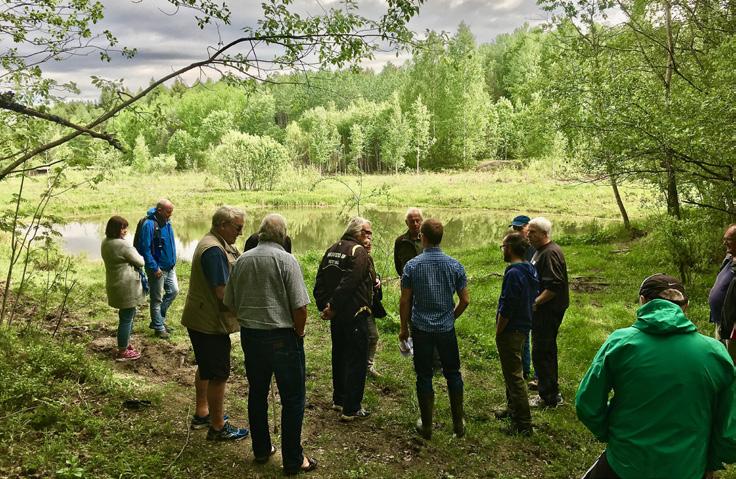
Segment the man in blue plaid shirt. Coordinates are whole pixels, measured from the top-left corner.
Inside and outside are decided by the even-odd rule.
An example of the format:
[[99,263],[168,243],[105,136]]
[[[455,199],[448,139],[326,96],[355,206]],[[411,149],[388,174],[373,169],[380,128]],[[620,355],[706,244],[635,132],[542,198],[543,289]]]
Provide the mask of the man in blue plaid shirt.
[[[458,438],[465,434],[463,414],[463,384],[460,368],[460,357],[454,325],[456,319],[462,314],[469,304],[466,271],[458,261],[443,253],[439,247],[443,234],[443,224],[437,220],[428,218],[420,228],[423,253],[412,259],[405,265],[401,280],[400,316],[401,322],[400,340],[408,340],[410,319],[414,349],[414,362],[417,394],[421,417],[417,422],[416,431],[426,439],[431,439],[434,402],[434,393],[432,383],[433,370],[432,363],[434,347],[438,350],[443,372],[447,382],[453,422],[453,431]],[[459,297],[458,305],[453,304],[455,293]]]

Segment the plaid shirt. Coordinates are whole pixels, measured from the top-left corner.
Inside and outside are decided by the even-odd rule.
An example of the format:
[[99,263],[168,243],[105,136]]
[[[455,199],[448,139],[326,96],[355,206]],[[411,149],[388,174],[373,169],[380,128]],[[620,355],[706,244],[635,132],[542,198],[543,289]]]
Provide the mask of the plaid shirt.
[[439,247],[426,248],[423,253],[412,259],[405,265],[401,281],[401,288],[412,289],[412,313],[411,317],[412,327],[425,332],[446,332],[452,330],[454,326],[454,293],[459,292],[467,286],[467,278],[463,266],[455,259],[443,253]]

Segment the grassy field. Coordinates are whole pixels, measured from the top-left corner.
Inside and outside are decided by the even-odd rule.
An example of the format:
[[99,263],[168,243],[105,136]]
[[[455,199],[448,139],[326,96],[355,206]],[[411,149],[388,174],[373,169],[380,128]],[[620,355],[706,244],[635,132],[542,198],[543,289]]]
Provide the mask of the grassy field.
[[[618,225],[612,224],[594,233],[557,238],[565,252],[572,284],[571,304],[560,331],[560,379],[565,405],[553,411],[534,411],[535,434],[532,438],[508,437],[500,431],[505,425],[493,419],[493,409],[504,404],[504,387],[494,341],[494,317],[504,264],[496,246],[459,248],[448,251],[467,267],[472,304],[457,324],[466,390],[467,437],[453,439],[444,378],[435,379],[438,400],[433,441],[420,441],[411,429],[418,414],[411,362],[397,354],[398,284],[390,271],[383,271],[386,282],[384,303],[390,315],[378,323],[381,334],[377,363],[383,377],[367,382],[365,406],[375,413],[365,423],[341,424],[331,409],[329,329],[311,305],[306,339],[308,404],[303,433],[304,450],[321,462],[316,477],[578,478],[604,448],[576,419],[573,404],[575,390],[593,355],[612,329],[632,324],[641,278],[656,271],[676,272],[661,254],[652,235],[630,241]],[[101,264],[81,261],[76,264],[79,286],[72,297],[72,312],[62,318],[59,338],[48,337],[58,318],[53,313],[37,319],[38,300],[26,300],[15,327],[0,329],[0,416],[4,422],[0,432],[0,477],[279,477],[280,455],[264,467],[253,465],[249,439],[236,444],[209,444],[201,431],[188,431],[188,419],[193,409],[193,358],[185,331],[179,326],[170,342],[158,341],[149,334],[145,312],[136,319],[133,342],[144,350],[138,362],[118,364],[112,361],[117,314],[104,303],[104,272]],[[522,211],[578,221],[615,218],[618,212],[607,187],[550,180],[551,171],[529,169],[524,171],[367,177],[363,179],[364,203],[394,209],[408,206],[474,208],[513,212]],[[48,208],[67,221],[119,211],[131,216],[161,195],[172,197],[179,211],[194,210],[210,213],[216,205],[224,203],[246,206],[341,205],[347,188],[335,180],[317,184],[306,175],[294,175],[279,191],[263,193],[231,193],[207,177],[190,174],[163,180],[113,174],[94,189],[71,190]],[[243,377],[242,350],[233,336],[233,372],[226,399],[226,410],[236,425],[246,425],[247,386]],[[695,274],[689,316],[708,335],[706,297],[713,270]],[[652,200],[642,188],[628,187],[623,189],[633,218],[643,230],[648,224],[644,214]],[[177,325],[188,286],[189,264],[177,265],[182,295],[174,304],[170,321]],[[311,291],[321,251],[312,251],[298,256]],[[136,411],[121,407],[125,399],[149,399],[153,405]],[[13,183],[0,184],[0,201],[11,197]],[[37,180],[28,193],[37,195],[44,180]],[[731,469],[719,477],[736,478]],[[5,259],[8,240],[0,246]],[[341,178],[353,186],[357,178]]]

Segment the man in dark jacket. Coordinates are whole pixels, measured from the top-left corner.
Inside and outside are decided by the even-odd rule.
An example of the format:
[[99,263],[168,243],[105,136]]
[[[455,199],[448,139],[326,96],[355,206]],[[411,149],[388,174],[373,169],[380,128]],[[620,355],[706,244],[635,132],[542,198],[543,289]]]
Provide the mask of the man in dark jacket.
[[726,227],[723,238],[723,243],[726,248],[726,256],[722,263],[714,284],[709,294],[710,316],[710,321],[715,324],[715,338],[725,342],[733,358],[735,349],[732,343],[736,338],[733,331],[736,320],[736,264],[734,258],[736,254],[736,223]]
[[579,418],[598,440],[607,443],[606,449],[586,475],[584,479],[695,478],[713,478],[712,471],[723,468],[722,464],[736,462],[736,376],[732,362],[723,346],[713,339],[698,333],[696,326],[684,315],[688,300],[682,282],[660,273],[644,279],[639,291],[640,308],[636,311],[636,321],[632,326],[614,331],[600,348],[579,387],[576,399],[576,410]]
[[540,293],[535,300],[532,327],[532,359],[535,371],[538,376],[538,397],[533,398],[530,403],[534,407],[556,407],[564,401],[559,393],[558,370],[557,335],[566,310],[569,305],[568,274],[564,256],[559,246],[551,240],[552,223],[544,217],[533,218],[529,223],[528,239],[536,251],[531,262],[537,270],[540,282]]
[[163,339],[168,339],[171,329],[165,325],[167,311],[179,292],[178,282],[175,270],[176,260],[176,250],[174,233],[170,220],[175,206],[167,199],[160,199],[156,206],[148,210],[146,219],[141,226],[141,232],[136,232],[137,242],[136,247],[139,253],[144,257],[150,292],[150,309],[151,321],[148,328],[154,329],[156,336]]
[[370,259],[366,250],[362,245],[366,238],[372,238],[371,222],[363,218],[357,217],[351,219],[341,239],[326,251],[319,266],[315,281],[314,296],[322,318],[330,321],[332,350],[333,409],[342,410],[341,421],[349,421],[366,417],[370,414],[361,407],[364,392],[367,370],[368,342],[367,319],[371,314],[375,278],[371,276]]
[[495,414],[497,419],[510,418],[512,423],[508,433],[532,434],[531,416],[527,389],[524,383],[522,360],[523,348],[532,326],[533,303],[537,296],[539,285],[538,275],[534,266],[523,259],[529,242],[522,233],[516,232],[506,236],[501,247],[505,261],[509,263],[504,274],[496,319],[496,342],[506,387],[507,408]]
[[407,211],[405,218],[405,222],[408,228],[407,232],[396,238],[394,246],[394,261],[397,274],[400,279],[403,272],[403,268],[409,260],[421,253],[422,249],[420,237],[420,230],[423,220],[421,209],[414,207],[410,207]]

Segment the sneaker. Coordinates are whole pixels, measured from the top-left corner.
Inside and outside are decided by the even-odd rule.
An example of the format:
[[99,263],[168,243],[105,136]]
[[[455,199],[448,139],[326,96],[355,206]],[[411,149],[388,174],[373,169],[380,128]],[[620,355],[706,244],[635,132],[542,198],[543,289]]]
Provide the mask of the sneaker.
[[533,378],[535,379],[530,380],[527,385],[529,390],[533,391],[537,391],[538,389],[538,380],[537,378]]
[[[210,426],[210,418],[209,414],[205,416],[198,416],[195,414],[192,418],[190,425],[191,430],[197,430],[206,428]],[[229,417],[226,413],[223,417],[224,421],[228,421]]]
[[115,359],[116,361],[120,362],[138,360],[141,356],[141,354],[129,346],[128,348],[118,353]]
[[539,396],[530,399],[529,402],[530,407],[537,408],[555,408],[564,404],[564,400],[560,394],[558,394],[556,399],[558,400],[554,404],[550,404],[546,402]]
[[496,419],[501,420],[505,419],[512,418],[513,414],[511,410],[507,408],[503,408],[505,409],[499,409],[494,411],[494,415]]
[[364,419],[370,416],[370,412],[363,409],[361,409],[351,414],[344,414],[346,413],[341,414],[340,420],[343,422],[351,422],[358,419]]
[[161,339],[169,339],[170,337],[170,335],[168,331],[164,329],[165,330],[156,330],[155,332],[155,336]]
[[207,440],[222,441],[234,441],[246,438],[249,434],[249,430],[246,428],[239,428],[232,426],[229,422],[225,422],[223,428],[219,431],[214,429],[210,426],[206,438]]

